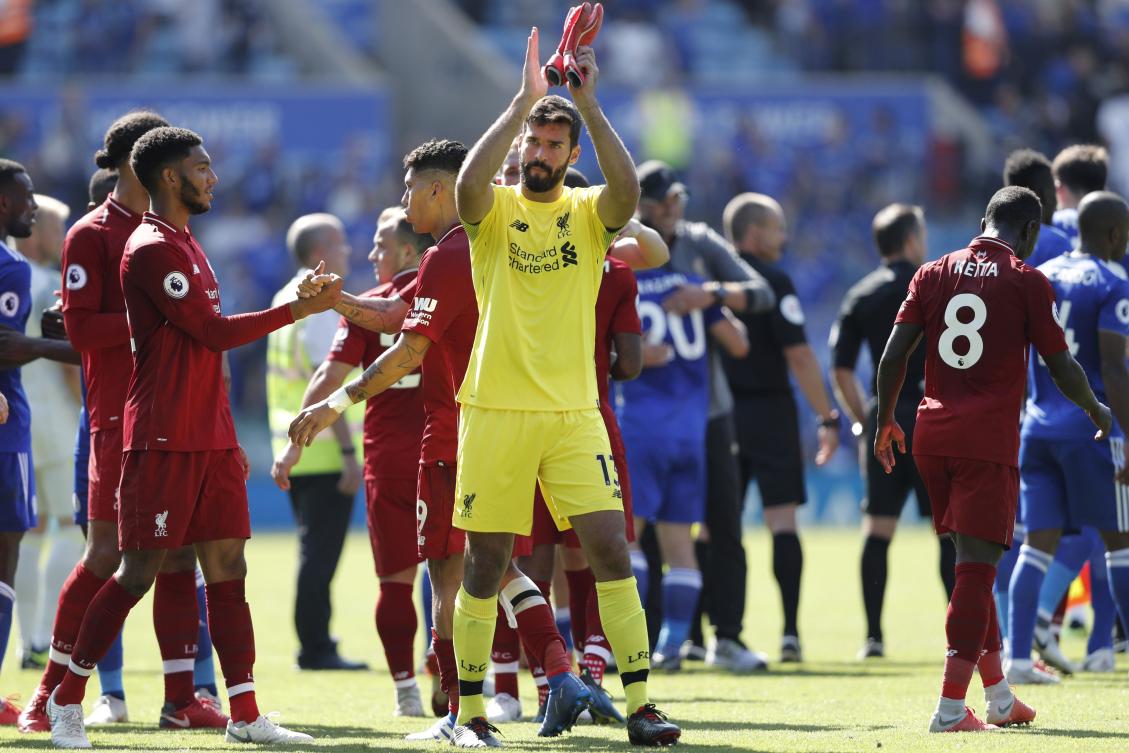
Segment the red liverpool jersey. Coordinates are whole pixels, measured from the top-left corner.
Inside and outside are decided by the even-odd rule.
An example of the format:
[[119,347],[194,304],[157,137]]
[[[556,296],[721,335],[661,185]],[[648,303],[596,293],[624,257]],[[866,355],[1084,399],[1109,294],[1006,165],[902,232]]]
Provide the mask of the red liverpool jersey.
[[595,363],[599,398],[602,405],[609,406],[610,357],[614,335],[621,333],[641,334],[641,325],[636,305],[638,291],[634,273],[626,263],[609,256],[604,263],[604,272],[596,304],[596,330]]
[[252,341],[294,321],[287,304],[269,310],[227,317],[222,315],[218,283],[205,254],[187,228],[177,228],[158,216],[148,212],[127,242],[121,265],[121,284],[128,314],[134,366],[126,397],[124,427],[124,450],[202,451],[237,447],[237,440],[222,374],[222,352]]
[[127,240],[141,222],[141,216],[110,197],[82,218],[68,231],[64,244],[62,260],[63,274],[62,297],[64,318],[69,339],[76,350],[81,352],[83,371],[87,389],[86,399],[91,431],[96,432],[104,428],[121,428],[124,404],[133,364],[130,354],[126,308],[120,280],[120,264]]
[[[367,400],[364,421],[364,466],[366,478],[416,478],[425,418],[421,373],[417,369],[383,392]],[[395,343],[395,336],[365,329],[342,319],[327,359],[366,368]],[[392,280],[365,293],[364,297],[390,297],[397,294],[416,278],[417,271],[413,269],[399,274]]]
[[477,327],[478,313],[470,262],[469,242],[465,230],[460,224],[450,230],[425,255],[416,280],[414,299],[407,301],[412,307],[404,322],[403,331],[421,333],[433,343],[423,361],[423,393],[426,415],[421,462],[428,463],[439,461],[454,463],[456,459],[458,411],[455,395],[464,378]]
[[1019,419],[1025,389],[1028,346],[1032,344],[1043,357],[1068,349],[1063,332],[1058,324],[1053,289],[1044,275],[1015,257],[1010,246],[992,237],[977,237],[969,247],[922,266],[915,275],[895,321],[922,325],[926,347],[925,394],[919,407],[913,447],[914,454],[970,458],[1013,466],[1018,465]]

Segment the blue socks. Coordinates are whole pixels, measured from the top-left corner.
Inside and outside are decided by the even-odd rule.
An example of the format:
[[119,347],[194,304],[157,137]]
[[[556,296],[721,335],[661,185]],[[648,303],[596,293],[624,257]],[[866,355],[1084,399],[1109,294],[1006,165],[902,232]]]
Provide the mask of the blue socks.
[[631,566],[639,594],[641,603],[646,607],[648,594],[649,582],[649,567],[645,553],[639,549],[632,549],[629,553]]
[[1022,525],[1016,524],[1014,529],[1012,546],[1004,553],[997,566],[997,572],[994,587],[994,596],[996,602],[998,621],[1003,639],[1008,639],[1009,599],[1009,588],[1014,569],[1019,556],[1019,551],[1021,544],[1025,538],[1026,531]]
[[1116,607],[1111,592],[1110,581],[1106,566],[1105,546],[1100,546],[1090,554],[1091,604],[1093,611],[1093,621],[1087,647],[1087,653],[1091,654],[1102,649],[1113,649],[1113,630],[1116,617]]
[[198,604],[199,618],[198,650],[194,664],[194,689],[206,689],[210,694],[218,698],[212,643],[208,623],[204,580],[201,570],[197,566],[196,575],[196,596]]
[[554,617],[556,626],[566,645],[566,649],[570,656],[574,649],[572,637],[572,631],[571,610],[568,606],[554,609]]
[[11,629],[16,595],[13,587],[6,583],[0,582],[0,666],[2,666],[4,656],[6,652]]
[[1129,548],[1112,551],[1106,554],[1107,572],[1109,583],[1109,588],[1121,617],[1123,624],[1129,625]]
[[425,645],[429,646],[432,639],[433,622],[432,601],[432,587],[427,569],[425,566],[421,582],[421,605],[424,618],[425,628],[424,637]]
[[1012,659],[1025,660],[1030,659],[1038,603],[1039,591],[1047,570],[1052,560],[1051,555],[1024,544],[1020,549],[1019,557],[1011,579],[1009,591],[1010,604],[1008,621],[1009,625],[1008,631]]
[[124,700],[125,696],[122,674],[124,659],[122,635],[120,630],[109,650],[97,666],[102,695],[108,695]]
[[666,656],[677,656],[683,642],[687,639],[690,625],[695,615],[702,586],[702,576],[700,570],[689,568],[669,568],[662,579],[663,599],[663,620],[655,651]]

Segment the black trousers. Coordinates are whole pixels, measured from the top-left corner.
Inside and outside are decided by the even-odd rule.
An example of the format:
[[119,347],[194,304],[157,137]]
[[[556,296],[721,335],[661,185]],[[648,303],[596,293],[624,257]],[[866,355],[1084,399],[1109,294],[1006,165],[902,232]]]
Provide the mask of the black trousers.
[[300,645],[298,661],[312,660],[336,651],[336,645],[328,632],[332,609],[330,599],[330,585],[336,571],[353,508],[354,498],[340,493],[337,488],[341,473],[327,473],[291,477],[290,499],[298,528],[299,554],[294,620]]
[[705,521],[709,534],[708,546],[698,548],[700,569],[703,575],[702,603],[718,637],[738,639],[742,631],[746,600],[747,563],[742,538],[743,533],[742,520],[745,494],[739,483],[736,431],[733,414],[726,414],[709,420],[707,431],[707,491]]

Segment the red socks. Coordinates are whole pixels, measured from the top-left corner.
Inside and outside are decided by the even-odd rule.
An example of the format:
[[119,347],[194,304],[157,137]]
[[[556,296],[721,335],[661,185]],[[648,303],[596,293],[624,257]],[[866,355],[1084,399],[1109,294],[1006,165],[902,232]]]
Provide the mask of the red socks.
[[548,678],[566,672],[570,672],[572,667],[565,643],[557,629],[552,611],[548,604],[550,584],[546,582],[536,582],[539,593],[521,586],[533,582],[527,578],[518,578],[506,586],[503,593],[509,601],[518,623],[518,631],[527,651],[527,657],[533,670],[535,659]]
[[70,667],[59,684],[56,695],[56,702],[62,705],[82,703],[86,684],[97,663],[107,652],[120,631],[129,612],[140,599],[122,588],[114,578],[109,578],[101,587],[90,602],[78,633],[78,637],[71,652]]
[[990,617],[982,655],[977,665],[984,688],[991,687],[1004,679],[1001,654],[1001,640],[995,599],[992,599]]
[[580,570],[566,570],[565,574],[569,588],[569,605],[571,617],[571,627],[574,650],[583,655],[588,632],[587,627],[587,605],[589,596],[594,590],[594,576],[590,568],[585,568]]
[[596,683],[601,685],[607,665],[612,655],[612,649],[604,633],[599,611],[598,595],[596,589],[592,587],[586,607],[586,635],[583,653],[583,663]]
[[175,709],[182,709],[194,700],[193,676],[199,630],[199,612],[196,597],[195,570],[183,572],[159,573],[155,581],[153,608],[153,623],[163,662],[165,685],[165,701],[172,704]]
[[946,627],[948,650],[945,664],[942,697],[956,700],[963,699],[977,662],[981,657],[981,650],[986,644],[986,638],[994,609],[992,591],[996,570],[994,566],[981,563],[959,563],[955,569],[956,582],[947,614]]
[[433,627],[432,634],[432,648],[439,666],[440,685],[443,691],[448,694],[448,708],[450,712],[457,715],[459,708],[459,688],[457,672],[457,668],[452,639],[440,639]]
[[63,679],[86,612],[94,597],[106,582],[89,571],[80,562],[73,569],[60,592],[52,635],[50,658],[40,684],[49,691],[53,690]]
[[519,666],[520,642],[517,631],[510,627],[504,610],[499,602],[491,658],[495,671],[495,694],[506,693],[515,698],[519,697],[518,679],[517,675]]
[[380,590],[375,609],[375,621],[376,629],[383,646],[388,666],[395,684],[399,687],[401,682],[409,685],[414,683],[413,647],[417,626],[416,612],[412,599],[413,585],[406,583],[387,582],[380,584]]
[[232,721],[253,723],[260,714],[256,703],[253,673],[255,657],[255,645],[253,627],[249,607],[245,599],[245,580],[239,579],[206,585],[206,597],[209,625],[213,644],[218,655],[228,693]]

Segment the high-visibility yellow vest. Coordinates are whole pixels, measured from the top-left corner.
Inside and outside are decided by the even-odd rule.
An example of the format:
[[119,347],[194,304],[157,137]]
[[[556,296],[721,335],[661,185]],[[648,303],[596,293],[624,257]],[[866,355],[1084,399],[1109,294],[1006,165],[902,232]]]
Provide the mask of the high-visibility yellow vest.
[[[302,401],[310,379],[320,363],[311,361],[304,343],[306,329],[312,317],[308,317],[269,334],[267,348],[267,406],[273,453],[277,456],[288,445],[288,431],[291,422],[301,410]],[[319,433],[309,447],[303,448],[302,456],[291,472],[292,476],[340,472],[342,468],[341,448],[333,432],[328,428]],[[349,421],[358,463],[362,462],[364,404],[357,404],[346,410],[341,419]],[[297,283],[307,270],[302,271],[273,297],[272,308],[294,300]],[[361,371],[355,370],[347,376],[347,381],[358,375]],[[331,311],[316,316],[338,316]],[[328,354],[331,343],[326,341],[324,350]]]

